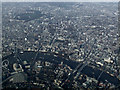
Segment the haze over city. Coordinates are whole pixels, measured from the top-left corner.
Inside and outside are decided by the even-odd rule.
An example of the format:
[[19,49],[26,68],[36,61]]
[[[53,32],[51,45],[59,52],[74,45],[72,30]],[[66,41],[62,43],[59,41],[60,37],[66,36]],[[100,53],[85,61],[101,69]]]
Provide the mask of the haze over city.
[[0,0],[3,2],[119,2],[119,0]]

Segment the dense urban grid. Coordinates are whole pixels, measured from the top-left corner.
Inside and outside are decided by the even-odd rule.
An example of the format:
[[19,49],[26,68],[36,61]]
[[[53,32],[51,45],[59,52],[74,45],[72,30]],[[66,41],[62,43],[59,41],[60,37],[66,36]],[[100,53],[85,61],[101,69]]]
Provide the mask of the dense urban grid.
[[28,3],[23,2],[19,3],[3,3],[2,6],[2,34],[3,38],[2,39],[3,50],[2,69],[3,70],[2,75],[3,80],[2,84],[4,89],[9,88],[38,88],[51,90],[56,89],[73,89],[77,90],[78,89],[82,90],[86,89],[93,90],[100,88],[107,89],[120,89],[120,67],[118,63],[118,55],[119,51],[118,38],[119,37],[118,30],[118,7],[117,3],[75,3],[71,2],[67,3],[63,2],[58,2],[60,3],[55,2],[43,3],[45,2],[37,3]]

